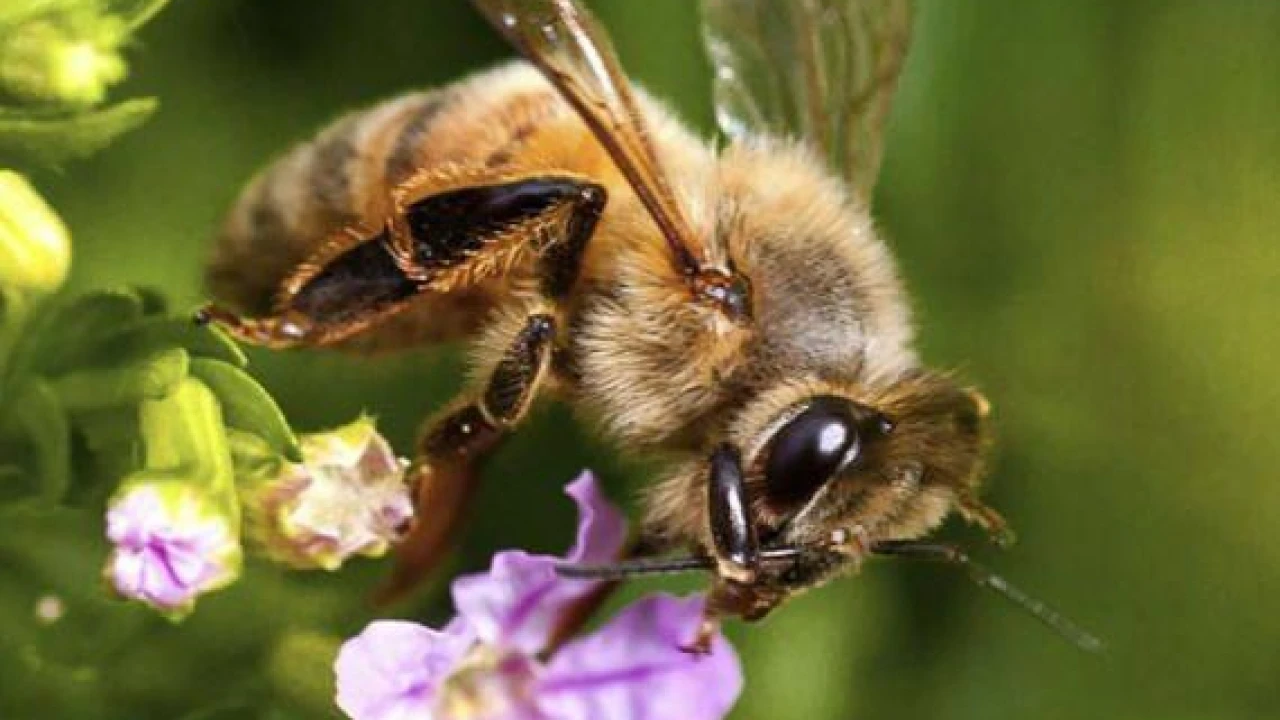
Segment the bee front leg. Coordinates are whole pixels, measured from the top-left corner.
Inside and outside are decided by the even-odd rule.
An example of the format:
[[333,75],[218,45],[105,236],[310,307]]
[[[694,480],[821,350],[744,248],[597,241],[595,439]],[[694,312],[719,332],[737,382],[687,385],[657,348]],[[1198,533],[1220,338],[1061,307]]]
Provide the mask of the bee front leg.
[[480,462],[499,445],[504,436],[525,416],[551,364],[556,324],[554,316],[549,313],[535,312],[528,315],[523,325],[491,373],[479,396],[457,400],[426,424],[407,477],[415,495],[415,518],[406,537],[398,544],[396,563],[392,576],[379,593],[379,601],[390,601],[404,594],[437,565],[448,549],[476,493]]
[[693,640],[681,649],[692,654],[707,654],[711,652],[713,642],[724,618],[739,618],[750,623],[764,618],[786,598],[785,590],[768,585],[756,583],[741,583],[722,576],[715,580],[706,600],[701,620]]
[[[546,202],[552,215],[567,207],[569,211],[563,225],[528,227],[529,234],[554,233],[554,238],[541,249],[537,263],[542,303],[529,310],[522,325],[491,372],[478,397],[462,398],[428,423],[407,476],[416,494],[415,522],[397,550],[397,564],[392,576],[378,596],[384,602],[404,594],[439,563],[466,515],[477,488],[480,463],[525,416],[550,369],[562,303],[571,293],[580,269],[582,256],[606,202],[603,187],[559,179],[554,189],[569,200]],[[511,191],[522,203],[549,181],[539,180]],[[511,193],[503,197],[511,204]]]

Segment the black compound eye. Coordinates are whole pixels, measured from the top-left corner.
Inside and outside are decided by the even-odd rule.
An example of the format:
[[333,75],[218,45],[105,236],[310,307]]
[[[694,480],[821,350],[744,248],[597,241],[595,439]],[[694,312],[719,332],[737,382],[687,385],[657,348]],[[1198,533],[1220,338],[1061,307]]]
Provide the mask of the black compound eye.
[[767,496],[771,501],[784,505],[793,505],[805,502],[833,476],[856,458],[861,446],[859,412],[853,404],[843,398],[816,397],[805,409],[789,421],[775,434],[770,446],[764,470]]

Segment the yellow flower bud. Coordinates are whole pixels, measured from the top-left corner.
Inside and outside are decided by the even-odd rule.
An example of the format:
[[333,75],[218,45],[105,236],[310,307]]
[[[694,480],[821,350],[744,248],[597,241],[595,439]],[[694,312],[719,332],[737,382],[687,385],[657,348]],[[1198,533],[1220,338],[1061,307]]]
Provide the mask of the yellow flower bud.
[[54,291],[63,283],[69,269],[71,254],[69,235],[65,226],[57,215],[23,176],[12,171],[0,170],[0,288],[27,293],[42,294]]
[[89,106],[99,103],[105,98],[108,88],[126,77],[127,65],[116,49],[125,32],[117,19],[107,17],[96,19],[96,25],[77,29],[45,20],[32,22],[8,34],[0,44],[0,86],[6,94],[27,102]]

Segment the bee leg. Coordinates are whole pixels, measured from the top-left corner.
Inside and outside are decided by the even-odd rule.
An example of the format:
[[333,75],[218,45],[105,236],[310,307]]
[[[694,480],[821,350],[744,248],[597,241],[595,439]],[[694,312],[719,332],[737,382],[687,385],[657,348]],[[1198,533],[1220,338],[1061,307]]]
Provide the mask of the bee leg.
[[415,518],[407,535],[397,547],[396,565],[391,577],[376,598],[381,603],[399,598],[437,565],[448,549],[471,503],[479,483],[479,464],[525,415],[547,373],[551,361],[556,322],[551,314],[536,312],[529,315],[493,371],[478,397],[460,399],[427,423],[407,477],[415,495]]
[[327,345],[356,333],[380,319],[403,308],[423,290],[422,282],[407,272],[395,253],[394,229],[388,226],[373,234],[340,233],[318,250],[284,280],[275,312],[267,317],[246,318],[218,305],[210,304],[197,311],[194,318],[197,324],[214,323],[234,338],[245,343],[277,349]]
[[957,508],[964,519],[971,524],[975,524],[987,533],[992,542],[1001,547],[1010,547],[1016,542],[1016,534],[999,512],[987,505],[970,493],[962,493],[957,499]]
[[741,583],[728,578],[721,577],[716,580],[708,595],[700,623],[692,641],[681,648],[688,653],[701,655],[710,654],[714,640],[720,629],[723,618],[736,617],[749,622],[757,621],[768,615],[786,596],[785,591],[765,585]]
[[579,271],[581,259],[606,200],[602,187],[582,182],[571,192],[558,185],[558,189],[574,199],[561,233],[540,250],[538,269],[545,305],[532,310],[495,368],[479,398],[460,401],[428,424],[408,475],[417,495],[415,524],[397,550],[397,565],[392,577],[380,594],[380,600],[389,600],[403,594],[434,568],[451,544],[477,489],[480,462],[525,415],[548,371],[553,357],[557,324],[555,305],[570,293]]

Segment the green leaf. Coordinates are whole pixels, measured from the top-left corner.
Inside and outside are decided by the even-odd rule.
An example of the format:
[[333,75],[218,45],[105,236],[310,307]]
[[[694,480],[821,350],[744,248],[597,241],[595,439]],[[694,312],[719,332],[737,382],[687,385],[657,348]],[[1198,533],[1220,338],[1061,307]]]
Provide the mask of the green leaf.
[[129,31],[134,31],[149,21],[167,5],[169,0],[115,0],[111,5],[111,12],[123,20],[126,27]]
[[67,416],[57,395],[46,382],[35,379],[20,385],[7,414],[7,423],[15,426],[35,451],[36,473],[39,479],[39,497],[47,504],[54,505],[62,500],[70,483],[70,429]]
[[12,154],[37,163],[56,166],[70,160],[87,157],[102,149],[121,135],[138,127],[150,117],[159,106],[156,98],[141,98],[124,101],[104,108],[76,114],[51,117],[41,114],[27,114],[7,113],[0,117],[0,154]]
[[168,0],[5,0],[0,6],[0,28],[8,24],[12,24],[38,16],[47,16],[70,11],[93,11],[97,13],[108,13],[120,19],[128,30],[135,30],[150,20],[168,4]]
[[279,473],[284,460],[281,453],[256,434],[228,427],[226,435],[228,444],[236,471],[237,482],[242,484],[258,479],[267,479],[276,477]]
[[148,316],[165,314],[168,310],[169,305],[167,299],[159,289],[150,286],[140,285],[130,288],[140,300],[143,310],[143,315]]
[[187,317],[155,317],[141,320],[63,358],[63,364],[75,368],[107,366],[130,362],[176,347],[184,348],[193,356],[217,360],[239,367],[247,366],[247,359],[238,346],[219,330],[212,326],[199,326]]
[[35,474],[40,486],[38,493],[42,502],[52,506],[64,499],[70,482],[70,426],[58,396],[44,380],[32,379],[18,387],[5,418],[5,434],[22,438],[35,453]]
[[127,452],[132,452],[137,445],[139,436],[139,422],[137,416],[137,406],[126,405],[81,412],[76,415],[74,424],[78,435],[84,438],[88,449],[96,455],[114,451],[119,452],[122,448]]
[[224,421],[228,427],[254,434],[261,438],[276,452],[295,462],[301,462],[301,453],[298,442],[283,413],[268,393],[247,373],[235,366],[215,360],[196,359],[191,362],[190,371],[192,376],[204,382],[215,394],[222,406]]
[[152,358],[118,367],[77,371],[54,380],[51,384],[67,411],[73,415],[89,411],[132,405],[143,401],[163,398],[187,376],[190,360],[187,352],[179,347],[159,353]]
[[[4,393],[11,374],[18,367],[21,351],[29,344],[27,328],[30,312],[30,302],[21,292],[0,286],[0,393]],[[0,409],[0,418],[4,415],[3,409]]]
[[31,362],[33,368],[45,374],[60,375],[73,368],[76,360],[83,349],[101,340],[142,316],[145,308],[141,299],[134,291],[126,289],[111,289],[90,292],[61,302],[43,315],[36,325],[28,330],[35,336]]

